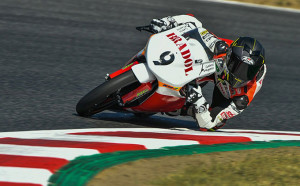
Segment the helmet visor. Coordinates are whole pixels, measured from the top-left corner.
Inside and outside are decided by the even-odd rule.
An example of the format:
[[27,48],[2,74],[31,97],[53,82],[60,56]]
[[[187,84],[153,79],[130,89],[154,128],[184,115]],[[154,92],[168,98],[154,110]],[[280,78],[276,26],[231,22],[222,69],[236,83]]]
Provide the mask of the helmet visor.
[[242,87],[248,84],[251,80],[248,80],[246,81],[238,78],[231,73],[229,75],[229,84],[234,88]]
[[244,59],[239,59],[238,57],[233,54],[232,54],[229,60],[228,59],[226,64],[228,69],[230,73],[229,81],[232,86],[235,87],[240,87],[245,85],[254,78],[259,70],[260,66],[258,66],[254,65],[254,60],[249,57],[245,56],[241,57]]

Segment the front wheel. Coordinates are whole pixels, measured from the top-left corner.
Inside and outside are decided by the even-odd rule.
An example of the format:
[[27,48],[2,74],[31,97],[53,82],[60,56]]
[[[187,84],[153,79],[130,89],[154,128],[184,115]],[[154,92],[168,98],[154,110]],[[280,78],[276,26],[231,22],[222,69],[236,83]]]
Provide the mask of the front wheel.
[[94,89],[87,94],[77,103],[76,108],[78,115],[83,116],[90,116],[97,113],[109,108],[110,108],[118,103],[118,99],[116,95],[116,92],[121,89],[138,81],[131,69],[128,71],[123,73],[116,77],[105,82]]

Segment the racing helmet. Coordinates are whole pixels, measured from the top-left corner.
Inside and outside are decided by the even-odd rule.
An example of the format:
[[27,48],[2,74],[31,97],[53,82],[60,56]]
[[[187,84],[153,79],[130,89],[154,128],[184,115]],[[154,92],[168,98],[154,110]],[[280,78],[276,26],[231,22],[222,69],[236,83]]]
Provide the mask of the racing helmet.
[[242,87],[255,78],[258,73],[262,67],[265,61],[265,52],[263,47],[260,42],[253,38],[249,37],[240,37],[233,42],[229,48],[225,59],[225,63],[228,71],[226,73],[226,78],[230,85],[234,88]]

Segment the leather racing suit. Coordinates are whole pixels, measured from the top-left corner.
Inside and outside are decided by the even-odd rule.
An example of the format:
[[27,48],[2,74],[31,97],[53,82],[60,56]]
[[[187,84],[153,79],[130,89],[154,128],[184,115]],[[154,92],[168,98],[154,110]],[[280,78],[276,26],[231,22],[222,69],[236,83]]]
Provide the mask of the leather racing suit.
[[[201,44],[206,48],[207,48],[209,53],[213,53],[216,66],[216,71],[213,75],[201,79],[197,79],[186,87],[185,95],[187,98],[186,105],[181,109],[173,112],[165,113],[172,116],[181,115],[190,115],[195,118],[201,130],[208,130],[212,131],[220,128],[225,125],[227,120],[243,112],[243,110],[249,106],[254,97],[261,88],[266,72],[266,67],[265,63],[263,67],[254,78],[243,87],[234,88],[224,79],[225,73],[224,75],[225,68],[224,61],[228,47],[232,42],[225,42],[204,28],[201,22],[191,15],[180,15],[176,16],[170,16],[160,19],[152,19],[151,26],[153,32],[157,33],[185,24],[192,29],[198,29],[200,35],[202,40]],[[213,93],[212,102],[210,106],[209,105],[204,97],[203,97],[201,89],[207,82],[213,82],[215,85]]]

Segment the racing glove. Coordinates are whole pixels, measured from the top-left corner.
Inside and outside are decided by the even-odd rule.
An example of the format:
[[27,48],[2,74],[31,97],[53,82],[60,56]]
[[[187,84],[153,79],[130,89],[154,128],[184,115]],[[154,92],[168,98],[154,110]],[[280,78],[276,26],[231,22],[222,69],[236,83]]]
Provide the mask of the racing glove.
[[169,16],[170,17],[166,17],[161,19],[154,19],[151,21],[150,28],[154,33],[159,33],[175,27],[179,25],[177,23],[173,17]]
[[212,122],[212,118],[208,109],[209,107],[209,105],[206,100],[202,94],[201,88],[199,85],[197,88],[190,86],[189,85],[187,97],[187,102],[192,103],[193,107],[194,118],[195,118],[201,130],[202,129],[210,129],[214,127],[215,127],[216,124]]

